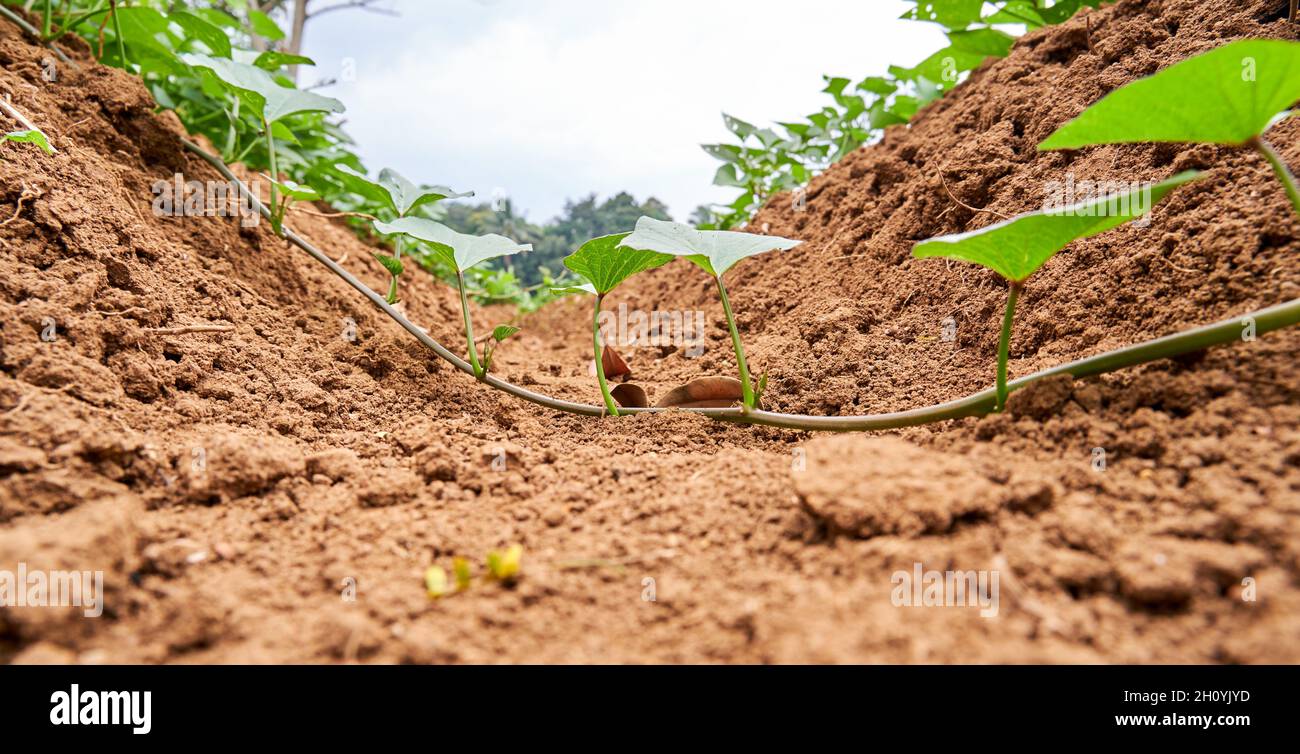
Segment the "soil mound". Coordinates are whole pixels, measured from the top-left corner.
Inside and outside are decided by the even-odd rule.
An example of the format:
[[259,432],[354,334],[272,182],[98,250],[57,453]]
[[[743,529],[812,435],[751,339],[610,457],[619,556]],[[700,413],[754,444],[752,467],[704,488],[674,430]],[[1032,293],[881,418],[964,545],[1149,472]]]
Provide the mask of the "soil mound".
[[[44,80],[43,51],[0,22],[0,85],[61,151],[56,157],[5,145],[0,177],[0,568],[104,570],[104,616],[91,619],[76,611],[0,610],[0,660],[19,662],[535,662],[542,661],[845,662],[1297,662],[1300,654],[1300,378],[1295,371],[1296,331],[1089,381],[1056,380],[1018,394],[1008,414],[875,437],[820,438],[673,415],[598,422],[555,414],[488,391],[432,356],[306,256],[236,218],[155,217],[152,187],[157,180],[221,178],[181,148],[175,119],[157,115],[141,83],[74,50],[81,68]],[[1205,147],[1131,146],[1039,155],[1034,144],[1108,90],[1165,64],[1240,36],[1300,37],[1283,19],[1286,2],[1123,2],[1026,38],[908,126],[849,157],[809,186],[805,212],[779,196],[754,223],[808,244],[741,264],[728,280],[756,373],[768,372],[771,407],[815,413],[871,413],[947,400],[989,385],[1004,290],[993,277],[968,267],[910,260],[911,243],[934,234],[971,229],[1041,205],[1044,184],[1064,180],[1154,180],[1194,166],[1210,175],[1162,204],[1147,227],[1127,227],[1072,247],[1049,264],[1026,294],[1012,352],[1015,374],[1296,297],[1300,291],[1300,227],[1266,165],[1250,153]],[[698,374],[733,372],[725,329],[708,280],[681,262],[637,278],[609,302],[636,310],[704,311],[708,325],[702,357],[672,344],[625,353],[652,398]],[[569,301],[534,315],[496,357],[502,376],[542,392],[595,402],[584,303]],[[896,607],[891,576],[921,563],[928,570],[990,570],[1001,574],[1002,608],[990,619],[974,608]],[[521,542],[524,577],[511,589],[488,583],[434,603],[423,592],[425,567]],[[431,280],[411,279],[404,295],[411,318],[448,346],[461,342],[455,295]],[[298,212],[290,224],[378,288],[385,273],[345,226]],[[1300,119],[1269,133],[1291,164],[1300,164]],[[509,314],[479,311],[484,328]]]

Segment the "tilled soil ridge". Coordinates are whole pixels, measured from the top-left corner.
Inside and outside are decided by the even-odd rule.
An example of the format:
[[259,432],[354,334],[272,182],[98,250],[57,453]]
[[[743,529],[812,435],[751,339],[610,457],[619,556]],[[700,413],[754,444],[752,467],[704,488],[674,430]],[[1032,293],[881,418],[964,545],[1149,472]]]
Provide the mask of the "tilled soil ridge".
[[[876,436],[823,437],[667,415],[596,421],[556,414],[491,392],[435,358],[303,253],[236,218],[154,217],[151,186],[160,179],[220,177],[179,147],[180,125],[154,108],[141,83],[74,50],[81,67],[46,83],[40,50],[0,23],[0,86],[56,143],[56,157],[6,144],[0,171],[0,238],[0,568],[104,570],[105,615],[86,619],[78,610],[0,609],[0,659],[16,662],[1290,662],[1300,659],[1300,389],[1296,331],[1086,381],[1054,380],[1017,395],[1008,414]],[[1040,155],[1034,145],[1109,89],[1236,37],[1300,37],[1283,19],[1286,2],[1123,2],[1027,37],[944,99],[812,182],[804,212],[780,196],[754,221],[759,229],[808,241],[802,248],[745,261],[728,278],[755,371],[770,374],[769,407],[811,413],[870,413],[945,401],[990,385],[1004,286],[976,268],[909,259],[911,244],[931,235],[971,229],[1041,205],[1044,184],[1062,180],[1155,180],[1187,167],[1207,170],[1207,180],[1176,192],[1144,227],[1127,227],[1072,246],[1043,269],[1026,295],[1012,350],[1015,375],[1294,298],[1300,293],[1300,226],[1266,165],[1248,151],[1175,145],[1111,147]],[[635,379],[657,395],[693,376],[734,371],[720,310],[706,278],[681,261],[633,280],[609,301],[639,311],[704,311],[708,325],[702,357],[672,345],[627,349]],[[497,356],[501,376],[539,391],[596,403],[584,302],[567,301],[532,316]],[[922,568],[999,573],[1000,609],[896,607],[893,576]],[[423,570],[517,542],[525,546],[523,577],[512,588],[488,583],[435,602],[424,595]],[[461,340],[455,295],[429,279],[410,279],[404,297],[410,318],[453,349]],[[345,226],[299,212],[291,225],[377,288],[385,273]],[[1292,165],[1300,164],[1300,123],[1293,119],[1268,134]],[[483,328],[510,315],[478,310]]]

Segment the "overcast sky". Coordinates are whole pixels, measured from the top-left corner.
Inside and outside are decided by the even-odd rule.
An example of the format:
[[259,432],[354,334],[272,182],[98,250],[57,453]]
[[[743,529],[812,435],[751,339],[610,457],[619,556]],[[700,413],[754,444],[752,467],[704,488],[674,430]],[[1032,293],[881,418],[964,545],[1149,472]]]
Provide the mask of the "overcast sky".
[[483,198],[505,194],[535,223],[558,215],[566,199],[629,190],[640,200],[652,195],[667,203],[674,217],[685,221],[697,204],[732,200],[737,191],[710,186],[717,163],[700,150],[698,144],[727,140],[722,111],[760,124],[802,117],[824,105],[822,73],[858,78],[884,72],[890,63],[912,65],[943,45],[942,34],[933,25],[897,20],[909,3],[887,0],[387,0],[399,17],[352,11],[326,13],[309,24],[303,51],[317,61],[319,69],[303,71],[304,84],[338,75],[350,59],[356,77],[322,91],[341,98],[349,108],[346,127],[371,171],[391,166],[416,181],[475,191]]

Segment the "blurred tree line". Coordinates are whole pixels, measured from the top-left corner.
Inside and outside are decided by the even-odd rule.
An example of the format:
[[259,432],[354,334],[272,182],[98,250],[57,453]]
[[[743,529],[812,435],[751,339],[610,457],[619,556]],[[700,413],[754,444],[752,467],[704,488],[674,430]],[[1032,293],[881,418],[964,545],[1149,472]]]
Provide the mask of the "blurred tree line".
[[645,215],[664,220],[670,219],[666,205],[652,197],[640,204],[631,193],[621,192],[601,202],[595,192],[578,201],[567,201],[561,215],[542,225],[533,224],[518,214],[509,198],[475,204],[450,202],[438,205],[443,223],[459,232],[479,235],[489,233],[501,234],[520,242],[533,244],[534,251],[502,260],[523,285],[530,286],[542,283],[542,267],[557,276],[565,271],[561,260],[587,241],[599,236],[632,231],[639,217]]

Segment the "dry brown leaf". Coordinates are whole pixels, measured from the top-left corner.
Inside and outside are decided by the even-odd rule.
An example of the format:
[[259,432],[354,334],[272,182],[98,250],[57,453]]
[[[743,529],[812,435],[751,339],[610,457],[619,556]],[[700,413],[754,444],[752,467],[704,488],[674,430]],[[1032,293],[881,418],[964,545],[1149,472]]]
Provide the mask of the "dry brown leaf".
[[631,373],[628,365],[618,352],[609,346],[605,346],[602,353],[602,363],[605,373],[606,379],[614,379],[625,375],[630,376]]
[[620,407],[627,408],[649,408],[649,398],[645,390],[636,384],[626,383],[614,387],[611,392],[612,397],[617,401]]
[[742,383],[736,378],[714,376],[698,378],[669,392],[657,402],[656,407],[661,408],[724,408],[729,407],[741,401],[743,397]]

